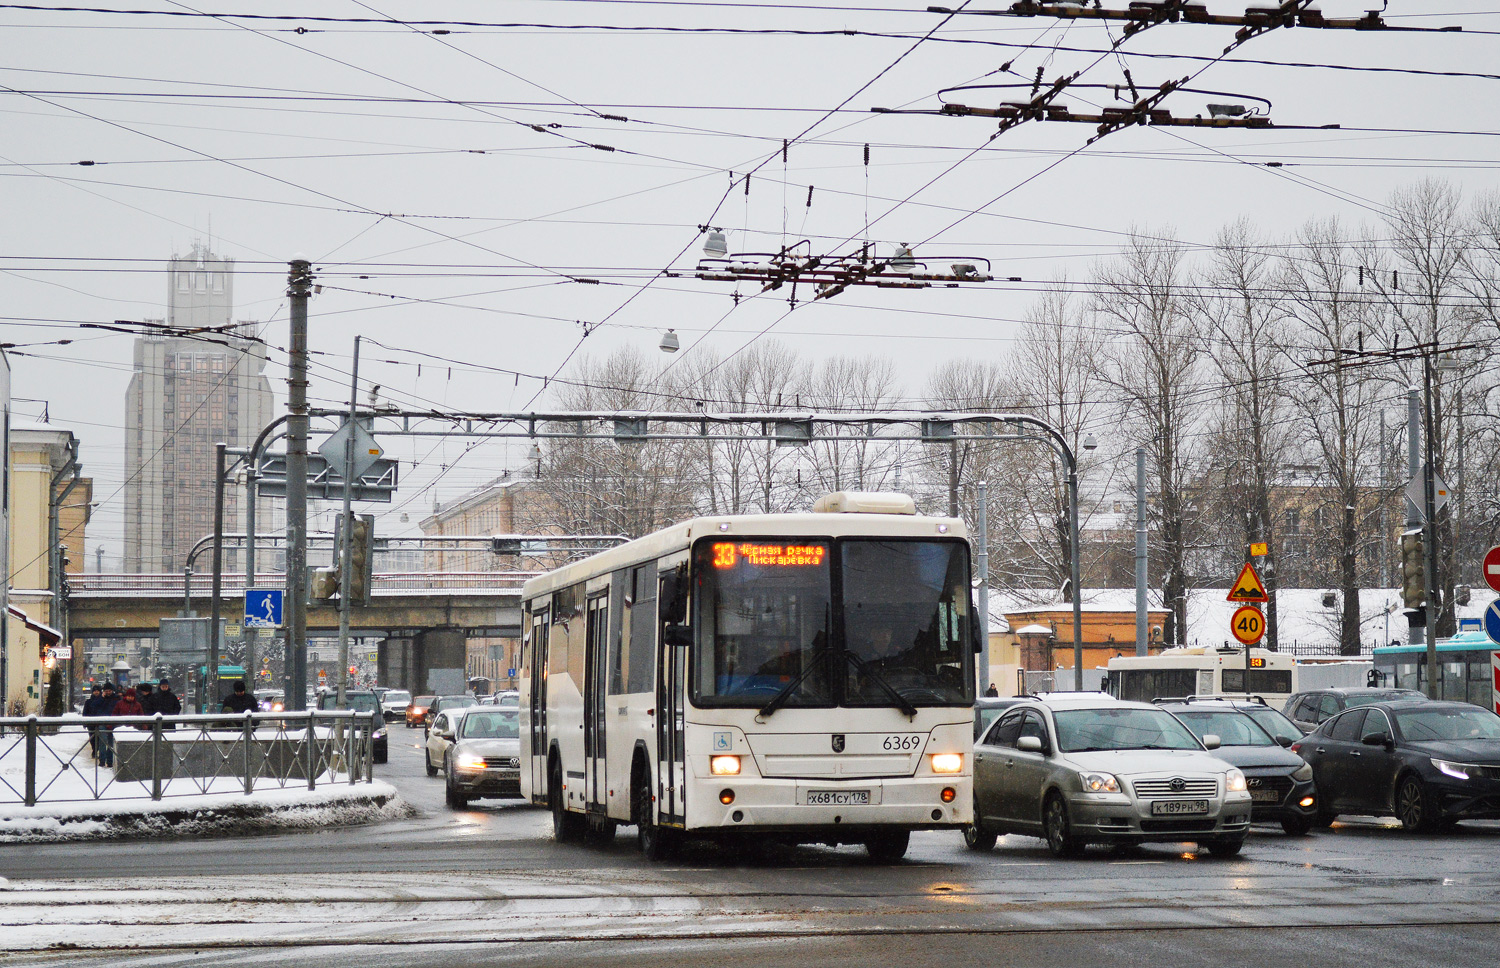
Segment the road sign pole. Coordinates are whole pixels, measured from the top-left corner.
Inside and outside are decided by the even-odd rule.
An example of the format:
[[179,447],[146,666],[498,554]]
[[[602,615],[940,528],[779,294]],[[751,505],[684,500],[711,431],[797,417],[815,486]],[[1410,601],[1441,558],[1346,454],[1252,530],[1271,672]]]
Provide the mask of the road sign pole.
[[339,660],[336,707],[340,709],[346,708],[347,672],[349,653],[349,636],[351,593],[353,585],[351,545],[352,533],[352,485],[355,476],[354,471],[356,433],[355,411],[357,404],[360,338],[357,334],[354,339],[348,424],[349,432],[345,441],[343,503],[341,520],[343,524],[339,549],[340,571],[339,631],[338,636]]

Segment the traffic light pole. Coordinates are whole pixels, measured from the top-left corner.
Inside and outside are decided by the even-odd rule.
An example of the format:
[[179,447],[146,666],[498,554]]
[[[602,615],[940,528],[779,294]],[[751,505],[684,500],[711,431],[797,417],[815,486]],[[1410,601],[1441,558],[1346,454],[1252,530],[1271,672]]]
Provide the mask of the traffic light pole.
[[337,682],[336,708],[346,709],[347,682],[349,659],[350,610],[354,581],[351,550],[353,533],[352,500],[356,438],[354,431],[358,386],[360,336],[356,335],[354,341],[348,421],[349,432],[346,436],[343,477],[345,483],[343,488],[342,525],[339,552],[340,589],[338,646],[339,650],[339,664]]

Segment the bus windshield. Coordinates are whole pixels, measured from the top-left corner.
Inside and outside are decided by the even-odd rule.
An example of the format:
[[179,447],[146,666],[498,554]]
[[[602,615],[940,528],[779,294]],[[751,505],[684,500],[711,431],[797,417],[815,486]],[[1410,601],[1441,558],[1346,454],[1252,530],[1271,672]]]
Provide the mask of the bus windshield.
[[[697,653],[694,662],[694,700],[704,706],[756,707],[969,705],[972,701],[972,636],[966,547],[963,542],[856,538],[829,540],[757,538],[750,541],[704,541],[695,548]],[[835,602],[842,604],[835,622]]]

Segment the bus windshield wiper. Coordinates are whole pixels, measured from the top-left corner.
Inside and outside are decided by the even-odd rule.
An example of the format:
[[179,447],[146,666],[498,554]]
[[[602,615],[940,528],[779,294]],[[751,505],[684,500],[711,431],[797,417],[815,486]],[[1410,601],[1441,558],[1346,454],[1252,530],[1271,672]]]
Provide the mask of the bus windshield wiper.
[[827,660],[830,651],[826,645],[815,650],[810,656],[807,665],[761,708],[758,715],[762,717],[770,716],[785,703],[811,673]]
[[853,663],[857,672],[868,676],[890,697],[894,700],[903,713],[909,717],[914,717],[918,711],[912,703],[864,660],[852,652],[846,650],[843,654],[847,662]]

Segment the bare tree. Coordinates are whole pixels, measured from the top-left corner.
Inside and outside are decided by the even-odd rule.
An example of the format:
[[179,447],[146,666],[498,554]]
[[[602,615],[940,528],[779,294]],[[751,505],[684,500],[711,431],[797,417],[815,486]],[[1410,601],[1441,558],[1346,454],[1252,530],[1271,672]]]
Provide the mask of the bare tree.
[[[1299,245],[1285,263],[1284,277],[1289,309],[1300,327],[1307,354],[1303,361],[1333,361],[1307,370],[1291,397],[1302,437],[1306,440],[1319,475],[1318,487],[1311,490],[1321,508],[1334,513],[1324,516],[1328,540],[1338,564],[1337,579],[1342,601],[1339,629],[1341,654],[1360,654],[1360,556],[1378,513],[1378,503],[1369,501],[1368,467],[1373,466],[1372,452],[1378,441],[1382,387],[1369,366],[1343,364],[1344,351],[1358,349],[1364,332],[1373,332],[1378,322],[1378,306],[1362,296],[1358,287],[1358,266],[1349,264],[1350,241],[1336,218],[1306,224],[1299,234]],[[1318,555],[1327,557],[1320,540]]]
[[1122,256],[1100,268],[1100,287],[1093,304],[1096,318],[1116,333],[1100,374],[1119,400],[1121,428],[1145,445],[1155,500],[1157,559],[1162,562],[1162,600],[1168,611],[1163,638],[1169,643],[1185,642],[1187,593],[1194,580],[1189,571],[1189,514],[1199,429],[1207,397],[1203,368],[1203,342],[1185,298],[1181,247],[1167,233],[1157,239],[1133,233]]
[[1227,532],[1219,543],[1226,549],[1240,548],[1224,556],[1222,577],[1233,582],[1244,561],[1250,561],[1248,545],[1261,541],[1267,545],[1259,570],[1269,595],[1265,638],[1270,649],[1278,649],[1277,560],[1276,524],[1271,513],[1271,492],[1285,462],[1289,444],[1286,347],[1288,340],[1286,309],[1275,293],[1276,265],[1248,220],[1241,218],[1222,229],[1191,305],[1212,350],[1210,358],[1222,392],[1215,406],[1210,447],[1218,484],[1204,499],[1217,512],[1204,515],[1205,527],[1217,520]]
[[[814,371],[809,389],[808,404],[819,411],[872,412],[897,408],[899,391],[894,362],[888,358],[835,356],[827,359]],[[806,461],[810,482],[823,491],[860,490],[882,490],[893,472],[897,450],[895,442],[872,437],[861,440],[826,440],[814,442],[808,449]]]

